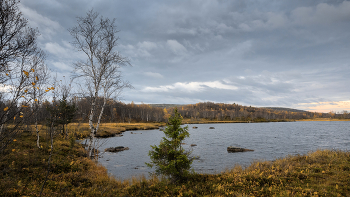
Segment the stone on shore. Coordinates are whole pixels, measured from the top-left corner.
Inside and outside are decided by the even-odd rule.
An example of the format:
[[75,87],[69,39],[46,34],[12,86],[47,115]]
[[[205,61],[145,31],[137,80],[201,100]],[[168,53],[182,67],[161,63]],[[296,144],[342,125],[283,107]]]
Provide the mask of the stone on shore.
[[209,129],[215,129],[215,127],[209,127]]

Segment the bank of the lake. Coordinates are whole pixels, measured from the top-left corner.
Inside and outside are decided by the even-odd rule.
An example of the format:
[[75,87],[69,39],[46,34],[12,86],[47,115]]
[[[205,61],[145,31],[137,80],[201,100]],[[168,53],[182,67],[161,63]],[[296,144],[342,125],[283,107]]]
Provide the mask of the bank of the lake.
[[[165,123],[162,122],[158,123],[101,123],[99,127],[99,129],[96,135],[96,137],[106,138],[107,137],[113,137],[113,136],[121,134],[126,131],[139,130],[145,130],[160,129],[158,128],[163,127],[167,124]],[[69,125],[68,123],[68,128],[71,132],[75,134],[75,136],[81,139],[89,136],[91,131],[90,132],[89,124],[87,123],[70,123]],[[34,128],[34,124],[30,127]]]
[[[122,182],[108,175],[106,168],[86,158],[86,154],[81,145],[63,138],[57,137],[54,141],[54,146],[49,175],[41,196],[235,196],[274,196],[306,195],[311,196],[350,196],[350,188],[348,184],[350,180],[350,152],[333,150],[318,150],[305,155],[289,156],[272,161],[265,161],[255,162],[244,169],[239,166],[219,174],[193,174],[184,183],[173,184],[164,179],[152,178],[148,180],[140,178],[131,178]],[[23,134],[12,143],[5,154],[0,158],[0,192],[2,196],[39,196],[43,184],[45,180],[48,167],[47,162],[49,155],[49,146],[48,139],[42,138],[42,149],[38,149],[35,145],[35,135]]]
[[314,118],[310,119],[300,119],[295,121],[350,121],[350,119],[344,119],[330,118]]
[[[116,135],[121,134],[126,131],[141,130],[147,130],[158,129],[167,125],[163,122],[153,123],[137,123],[131,122],[133,123],[124,122],[126,123],[101,123],[98,131],[96,136],[104,138],[107,137],[112,137]],[[199,120],[189,119],[184,119],[182,124],[211,124],[224,123],[222,124],[229,123],[250,123],[273,122],[284,122],[307,121],[350,121],[350,119],[341,119],[319,118],[309,119],[291,120],[287,119],[277,120],[270,120],[268,121],[263,119],[259,119],[252,121],[228,120],[223,121],[217,120],[197,119]],[[89,123],[71,123],[67,126],[72,132],[76,133],[76,137],[83,138],[90,135]],[[35,125],[32,125],[32,131]]]

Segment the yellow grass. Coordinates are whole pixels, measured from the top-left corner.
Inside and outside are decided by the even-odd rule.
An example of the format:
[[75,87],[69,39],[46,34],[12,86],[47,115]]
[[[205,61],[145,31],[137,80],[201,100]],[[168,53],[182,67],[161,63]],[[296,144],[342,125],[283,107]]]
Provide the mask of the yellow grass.
[[[136,130],[145,130],[160,129],[158,128],[167,125],[164,123],[101,123],[97,132],[96,136],[99,137],[111,137],[121,133],[125,131]],[[68,124],[68,132],[73,134],[77,137],[80,138],[84,138],[89,136],[91,131],[88,123],[72,123]],[[39,133],[41,135],[45,135],[46,133],[47,127],[43,125],[38,125]],[[28,131],[35,132],[35,125],[27,125],[23,127],[23,131]],[[8,125],[9,128],[12,125]]]
[[[101,123],[98,130],[97,135],[97,137],[110,137],[116,135],[116,134],[120,134],[125,131],[134,130],[146,130],[157,129],[162,126],[165,126],[165,123]],[[71,123],[68,125],[68,129],[77,135],[79,135],[82,137],[86,137],[90,135],[90,128],[88,123]]]
[[326,118],[315,118],[311,119],[305,119],[295,120],[298,121],[350,121],[350,119],[340,119]]

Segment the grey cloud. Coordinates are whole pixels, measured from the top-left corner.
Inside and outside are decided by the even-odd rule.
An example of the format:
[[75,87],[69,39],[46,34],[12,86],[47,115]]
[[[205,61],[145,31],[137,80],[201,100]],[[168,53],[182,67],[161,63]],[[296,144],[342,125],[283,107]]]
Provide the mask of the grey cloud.
[[[203,101],[233,102],[256,106],[271,106],[298,107],[299,103],[324,102],[349,100],[350,96],[347,85],[350,81],[349,76],[350,24],[350,1],[333,0],[307,1],[302,0],[288,1],[274,1],[238,0],[227,1],[217,0],[163,1],[159,0],[141,1],[136,0],[120,1],[104,0],[100,1],[54,0],[22,0],[25,15],[33,26],[37,26],[43,35],[39,44],[48,54],[48,63],[50,67],[63,73],[76,61],[85,57],[69,45],[71,38],[67,30],[76,25],[76,17],[85,15],[88,10],[92,8],[103,16],[116,19],[117,26],[121,31],[117,34],[120,38],[118,49],[121,55],[129,57],[133,66],[122,68],[123,76],[135,86],[135,90],[126,90],[122,97],[127,101],[151,103],[191,103]],[[216,81],[238,88],[233,90],[221,89],[207,83]],[[168,91],[142,91],[146,87],[168,87]],[[181,90],[182,85],[198,87],[200,91],[187,91]]]

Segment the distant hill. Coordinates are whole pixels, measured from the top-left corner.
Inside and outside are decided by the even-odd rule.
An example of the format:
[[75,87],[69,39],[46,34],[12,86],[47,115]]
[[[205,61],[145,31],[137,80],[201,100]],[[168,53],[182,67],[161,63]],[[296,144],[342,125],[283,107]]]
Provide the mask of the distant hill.
[[297,112],[306,112],[308,111],[295,109],[290,108],[276,107],[262,107],[260,108],[270,109],[276,111],[282,111]]
[[153,107],[165,108],[180,107],[187,105],[188,104],[148,104]]
[[[295,109],[290,108],[278,107],[258,107],[256,108],[261,108],[270,109],[276,111],[282,111],[297,112],[301,112],[303,113],[308,111]],[[147,104],[153,107],[166,108],[180,107],[188,105],[189,104]]]

